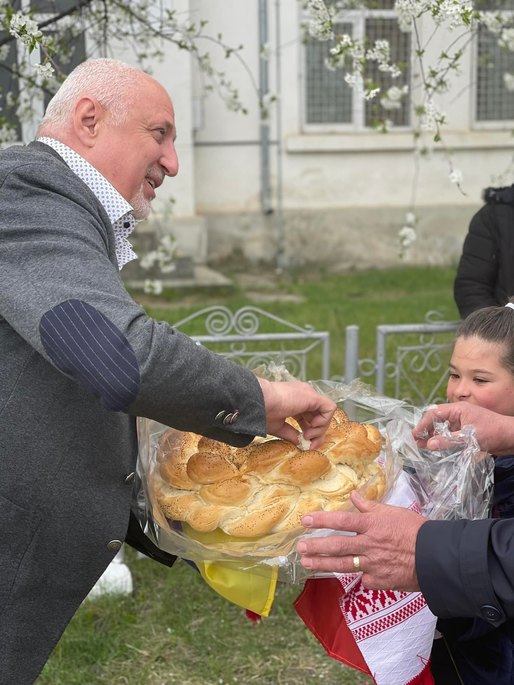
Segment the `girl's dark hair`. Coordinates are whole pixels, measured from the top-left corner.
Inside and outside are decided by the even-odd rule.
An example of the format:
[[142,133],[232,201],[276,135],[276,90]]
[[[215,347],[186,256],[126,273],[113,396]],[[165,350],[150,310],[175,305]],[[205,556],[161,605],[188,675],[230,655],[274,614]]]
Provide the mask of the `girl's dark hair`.
[[502,364],[506,368],[514,375],[514,309],[510,307],[498,306],[490,306],[476,310],[466,317],[459,325],[456,332],[456,338],[463,337],[465,338],[475,336],[486,341],[505,345],[505,354],[502,360]]

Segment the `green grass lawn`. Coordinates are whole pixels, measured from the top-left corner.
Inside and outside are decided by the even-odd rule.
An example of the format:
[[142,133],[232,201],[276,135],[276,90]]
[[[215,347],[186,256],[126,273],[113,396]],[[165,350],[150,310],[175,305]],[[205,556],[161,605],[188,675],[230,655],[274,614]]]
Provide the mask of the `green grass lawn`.
[[271,615],[258,624],[249,620],[243,610],[220,597],[205,584],[197,572],[183,562],[178,562],[170,569],[149,560],[136,558],[134,554],[127,554],[134,581],[134,595],[127,597],[105,597],[86,601],[76,615],[37,682],[41,685],[225,685],[231,684],[288,685],[320,684],[357,685],[372,682],[368,678],[328,657],[325,651],[296,615],[291,604],[302,589],[296,585],[279,585]]
[[[207,586],[195,571],[181,561],[170,569],[149,560],[138,558],[128,550],[127,559],[134,577],[134,594],[129,597],[105,597],[85,602],[72,621],[37,682],[41,685],[192,685],[305,685],[315,683],[335,685],[359,685],[372,682],[368,678],[330,658],[294,612],[292,605],[302,586],[280,584],[270,616],[257,625],[247,619],[243,610],[223,599]],[[390,270],[308,277],[296,275],[257,280],[246,279],[232,289],[214,292],[168,293],[160,300],[139,297],[153,317],[172,322],[177,321],[196,309],[212,304],[224,304],[233,309],[252,303],[300,325],[308,324],[331,333],[333,373],[342,373],[345,327],[350,324],[360,325],[362,355],[373,355],[375,328],[379,323],[422,323],[428,310],[438,310],[447,321],[458,318],[452,294],[454,269],[430,267],[416,268],[404,267]]]

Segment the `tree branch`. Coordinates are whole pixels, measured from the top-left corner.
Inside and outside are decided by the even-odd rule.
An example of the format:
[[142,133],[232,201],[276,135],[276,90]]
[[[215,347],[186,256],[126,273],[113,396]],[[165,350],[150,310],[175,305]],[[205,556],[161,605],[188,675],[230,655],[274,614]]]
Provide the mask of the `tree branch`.
[[[41,30],[46,28],[55,24],[65,17],[72,15],[87,6],[92,4],[93,0],[78,0],[78,2],[67,10],[65,10],[38,24],[38,28]],[[16,40],[16,36],[6,32],[4,37],[0,39],[0,47]]]

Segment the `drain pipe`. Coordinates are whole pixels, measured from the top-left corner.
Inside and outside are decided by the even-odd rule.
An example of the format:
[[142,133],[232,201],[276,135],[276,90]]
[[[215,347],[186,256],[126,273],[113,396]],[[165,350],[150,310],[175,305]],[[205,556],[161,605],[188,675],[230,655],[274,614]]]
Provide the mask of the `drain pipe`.
[[282,101],[281,84],[281,31],[280,0],[275,0],[275,43],[276,53],[275,57],[276,73],[276,100],[275,104],[276,122],[276,208],[275,216],[276,220],[277,246],[277,258],[276,267],[278,272],[281,272],[288,267],[286,252],[286,241],[283,208],[283,169],[282,165],[283,153],[282,124],[282,110],[281,105]]
[[259,94],[260,116],[260,165],[261,187],[261,210],[266,215],[271,214],[273,210],[271,203],[270,176],[270,153],[269,140],[270,136],[269,125],[269,119],[264,113],[263,101],[269,90],[269,86],[268,61],[267,57],[263,52],[263,46],[267,45],[268,41],[268,21],[267,0],[259,0]]

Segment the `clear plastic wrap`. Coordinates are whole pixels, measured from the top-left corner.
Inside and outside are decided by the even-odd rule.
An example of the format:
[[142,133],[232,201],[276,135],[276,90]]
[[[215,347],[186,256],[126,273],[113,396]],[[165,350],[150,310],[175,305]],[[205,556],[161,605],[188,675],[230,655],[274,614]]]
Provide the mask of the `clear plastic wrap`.
[[425,449],[419,449],[411,434],[412,426],[403,421],[391,421],[388,425],[387,430],[393,449],[397,450],[402,459],[404,472],[408,478],[424,515],[434,520],[478,519],[487,518],[490,514],[493,484],[494,460],[491,456],[481,451],[475,436],[475,429],[471,426],[465,426],[456,434],[450,433],[447,422],[434,423],[434,434],[443,436],[449,440],[448,449],[432,451]]
[[[384,447],[378,459],[386,472],[386,488],[384,499],[389,496],[399,476],[407,477],[425,515],[437,519],[460,518],[482,518],[488,515],[491,493],[493,460],[479,452],[472,427],[467,427],[452,443],[452,447],[444,452],[432,452],[418,448],[410,432],[420,417],[421,410],[407,405],[401,401],[377,395],[373,390],[358,381],[349,385],[320,380],[312,385],[335,400],[352,420],[376,424],[384,438]],[[232,538],[218,529],[212,533],[197,533],[186,524],[166,519],[157,503],[155,495],[155,479],[159,478],[157,458],[157,446],[160,438],[169,427],[147,419],[140,419],[138,424],[140,448],[138,470],[141,482],[139,515],[141,526],[150,539],[162,549],[183,558],[199,563],[220,563],[227,567],[268,576],[272,567],[276,578],[284,582],[300,583],[312,575],[300,565],[296,551],[296,544],[302,535],[326,535],[326,531],[299,531],[270,535],[255,539]],[[435,429],[444,432],[446,427],[442,425]]]

